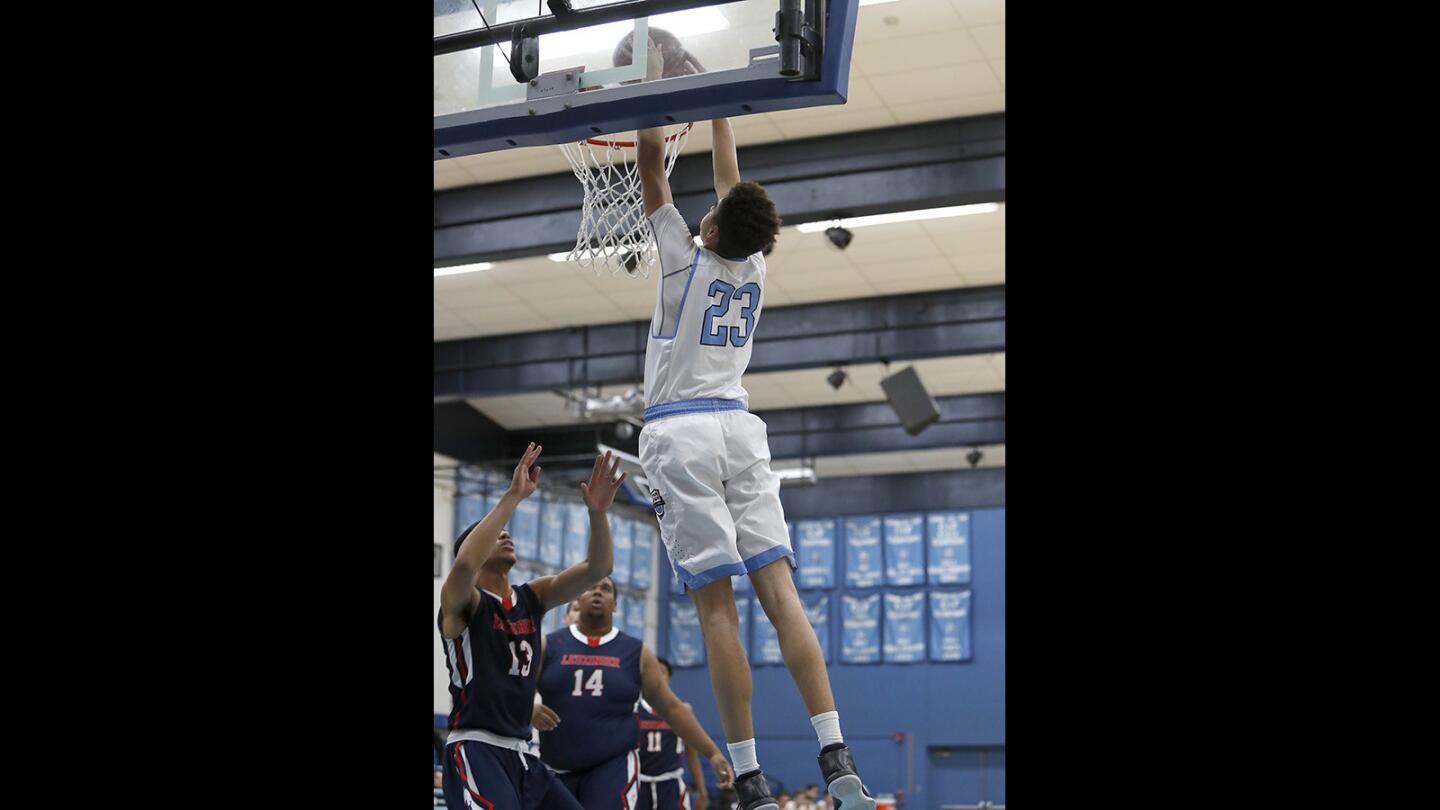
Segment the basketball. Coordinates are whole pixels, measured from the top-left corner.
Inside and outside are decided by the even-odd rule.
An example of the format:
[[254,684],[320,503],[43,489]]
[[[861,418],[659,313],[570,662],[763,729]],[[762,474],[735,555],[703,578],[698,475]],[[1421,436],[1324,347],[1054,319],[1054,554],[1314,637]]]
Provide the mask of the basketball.
[[[651,27],[649,31],[649,39],[653,42],[664,58],[662,78],[699,74],[706,71],[695,57],[686,50],[680,40],[673,34],[663,29]],[[633,32],[624,35],[615,47],[612,61],[615,67],[629,66],[633,59]]]

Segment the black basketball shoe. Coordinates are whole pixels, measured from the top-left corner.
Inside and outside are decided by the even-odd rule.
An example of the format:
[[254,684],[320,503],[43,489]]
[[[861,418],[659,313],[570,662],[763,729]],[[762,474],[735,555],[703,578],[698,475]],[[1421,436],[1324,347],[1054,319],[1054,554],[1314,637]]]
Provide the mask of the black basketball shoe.
[[735,782],[734,789],[736,794],[737,810],[778,810],[778,804],[771,794],[767,780],[762,772],[755,775]]
[[874,810],[876,802],[863,784],[857,772],[853,757],[847,746],[820,753],[818,760],[828,792],[835,801],[835,810]]

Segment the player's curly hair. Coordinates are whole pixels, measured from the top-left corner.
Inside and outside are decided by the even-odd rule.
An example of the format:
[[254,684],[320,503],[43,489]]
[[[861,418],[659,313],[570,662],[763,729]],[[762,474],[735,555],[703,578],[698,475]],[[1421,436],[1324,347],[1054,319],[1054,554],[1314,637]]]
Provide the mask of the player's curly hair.
[[754,181],[743,181],[734,185],[719,205],[715,220],[719,235],[716,251],[721,257],[732,258],[748,257],[758,252],[767,252],[772,248],[782,223],[775,206],[762,186]]

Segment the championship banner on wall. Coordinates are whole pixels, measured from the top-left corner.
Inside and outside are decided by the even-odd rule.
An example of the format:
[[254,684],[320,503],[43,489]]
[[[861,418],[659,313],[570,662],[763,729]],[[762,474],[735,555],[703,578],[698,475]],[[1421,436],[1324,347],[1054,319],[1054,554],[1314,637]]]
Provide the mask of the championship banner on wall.
[[518,561],[508,573],[508,580],[513,587],[517,585],[529,582],[535,578],[538,574],[527,565]]
[[563,565],[567,568],[584,560],[588,551],[589,533],[589,522],[588,511],[583,503],[569,503],[567,510],[567,518],[565,526],[564,560]]
[[486,513],[483,491],[488,480],[483,472],[461,467],[456,471],[456,513],[453,539],[458,539],[461,533],[473,524],[482,519]]
[[[758,665],[767,665],[784,664],[776,631],[760,605],[757,598],[744,600],[749,606],[753,624],[752,645],[752,661]],[[737,607],[742,602],[737,599]]]
[[617,590],[615,598],[616,602],[616,608],[612,617],[613,627],[617,628],[628,633],[627,624],[629,615],[631,598],[628,595]]
[[705,664],[705,650],[700,630],[696,608],[692,602],[673,600],[669,604],[669,659],[673,666],[680,667],[701,666]]
[[843,596],[842,635],[841,659],[843,663],[859,664],[880,662],[880,593],[864,597]]
[[500,498],[507,490],[511,483],[510,479],[502,476],[495,472],[486,472],[482,474],[483,485],[485,490],[484,507],[481,517],[494,509]]
[[970,516],[964,512],[932,512],[927,515],[927,528],[929,555],[928,581],[930,585],[951,584],[968,584],[971,580],[971,572],[969,538]]
[[533,496],[520,502],[517,506],[510,522],[509,530],[513,538],[517,557],[524,560],[537,560],[539,551],[539,499]]
[[884,557],[886,572],[886,581],[889,586],[907,586],[923,584],[925,579],[924,557],[924,517],[917,513],[890,515],[883,518],[884,542]]
[[564,612],[563,607],[557,608],[553,608],[545,612],[541,621],[541,629],[542,635],[547,635],[563,626],[563,618]]
[[567,509],[565,502],[557,498],[546,498],[542,504],[540,524],[540,538],[539,559],[542,564],[555,568],[563,567],[565,521]]
[[633,534],[633,521],[611,514],[609,520],[612,535],[613,563],[612,577],[618,585],[630,585],[630,569]]
[[837,524],[835,520],[802,520],[795,523],[792,542],[797,553],[798,571],[798,587],[803,588],[822,588],[829,589],[835,587],[835,567]]
[[923,618],[926,592],[917,592],[910,594],[885,594],[884,645],[884,659],[886,663],[916,663],[924,660],[926,646]]
[[627,633],[643,641],[645,629],[645,622],[646,600],[642,597],[630,596],[628,600],[628,611],[626,615],[625,625],[622,629]]
[[849,588],[866,588],[881,585],[883,580],[881,545],[881,522],[878,516],[847,518],[844,522],[846,557],[845,585]]
[[732,590],[737,593],[750,593],[752,589],[748,573],[743,575],[734,575],[731,577],[732,585]]
[[969,661],[972,657],[970,610],[973,592],[967,590],[956,592],[934,591],[930,593],[931,617],[930,660],[940,662]]
[[751,599],[738,599],[735,601],[738,618],[738,640],[747,653],[747,657],[751,654],[749,641],[750,637],[749,631],[751,610]]
[[827,664],[832,660],[831,653],[829,622],[829,605],[830,595],[822,593],[815,594],[803,594],[801,598],[807,617],[815,631],[821,646],[824,660]]
[[630,577],[632,586],[643,590],[648,589],[651,583],[652,556],[655,552],[658,541],[658,533],[650,523],[641,521],[634,524]]

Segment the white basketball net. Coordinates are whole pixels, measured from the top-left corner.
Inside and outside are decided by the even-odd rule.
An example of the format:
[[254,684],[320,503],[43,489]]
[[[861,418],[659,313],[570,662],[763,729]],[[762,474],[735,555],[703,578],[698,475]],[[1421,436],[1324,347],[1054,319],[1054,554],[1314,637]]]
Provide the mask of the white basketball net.
[[[559,145],[583,187],[582,215],[575,246],[566,258],[594,271],[598,275],[607,268],[612,275],[624,272],[631,276],[648,278],[656,259],[655,241],[644,207],[634,142],[586,141]],[[669,176],[692,127],[686,125],[681,131],[664,140],[664,172]]]

